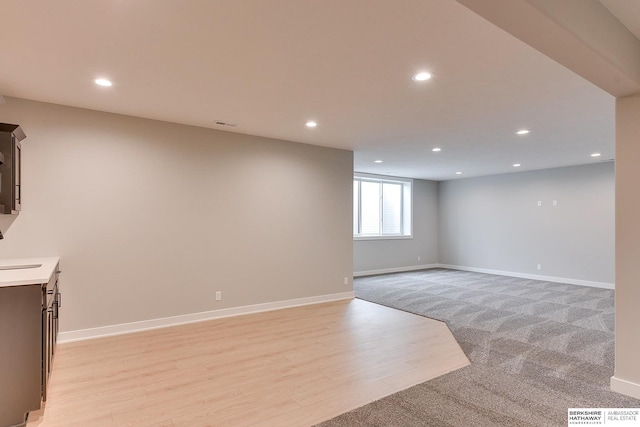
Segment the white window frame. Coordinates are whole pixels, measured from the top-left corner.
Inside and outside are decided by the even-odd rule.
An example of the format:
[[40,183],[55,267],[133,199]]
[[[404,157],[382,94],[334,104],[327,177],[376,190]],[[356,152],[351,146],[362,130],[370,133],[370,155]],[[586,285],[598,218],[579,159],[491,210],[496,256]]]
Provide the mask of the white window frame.
[[[369,234],[367,235],[359,234],[359,230],[353,230],[353,236],[354,240],[375,240],[398,239],[412,239],[413,222],[413,180],[411,179],[389,176],[360,173],[354,173],[354,181],[360,182],[364,181],[380,183],[402,184],[401,223],[401,234]],[[361,206],[361,200],[358,200],[357,209],[358,207],[358,228],[361,228],[362,219]],[[382,199],[380,205],[380,230],[382,230],[383,213],[382,210]],[[358,194],[361,199],[362,193],[359,189]]]

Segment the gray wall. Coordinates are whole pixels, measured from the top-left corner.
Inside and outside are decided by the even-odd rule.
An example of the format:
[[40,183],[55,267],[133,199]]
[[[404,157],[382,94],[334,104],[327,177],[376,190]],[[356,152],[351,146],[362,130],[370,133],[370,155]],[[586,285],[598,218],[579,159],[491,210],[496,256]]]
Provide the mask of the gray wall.
[[438,182],[413,180],[413,238],[409,239],[361,240],[355,240],[353,244],[354,269],[355,275],[361,272],[382,271],[389,269],[401,269],[405,267],[434,264],[438,262]]
[[[614,164],[610,162],[588,165],[440,182],[439,202],[440,234],[439,261],[443,264],[606,283],[614,283],[614,201],[615,187]],[[552,206],[552,200],[557,200],[558,206]],[[537,271],[537,264],[542,264],[542,269]],[[541,201],[543,206],[537,207],[537,201]]]
[[[0,243],[0,257],[62,256],[62,284],[64,301],[61,330],[68,331],[255,304],[347,292],[353,289],[342,280],[352,275],[352,152],[28,101],[9,98],[0,108],[1,121],[21,124],[28,137],[23,143],[23,211],[17,216],[0,217],[0,228],[6,235]],[[223,291],[223,300],[215,302],[215,290]]]

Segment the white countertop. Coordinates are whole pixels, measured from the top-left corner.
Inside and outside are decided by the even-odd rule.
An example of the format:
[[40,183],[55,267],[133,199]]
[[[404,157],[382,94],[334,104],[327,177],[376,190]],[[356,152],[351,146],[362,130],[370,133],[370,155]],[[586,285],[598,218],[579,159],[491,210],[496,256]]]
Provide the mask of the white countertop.
[[[59,261],[59,257],[41,257],[37,258],[7,259],[0,259],[0,288],[4,287],[47,283],[52,275],[55,271]],[[3,270],[2,267],[23,266],[31,266],[33,265],[39,265],[39,267],[29,268]]]

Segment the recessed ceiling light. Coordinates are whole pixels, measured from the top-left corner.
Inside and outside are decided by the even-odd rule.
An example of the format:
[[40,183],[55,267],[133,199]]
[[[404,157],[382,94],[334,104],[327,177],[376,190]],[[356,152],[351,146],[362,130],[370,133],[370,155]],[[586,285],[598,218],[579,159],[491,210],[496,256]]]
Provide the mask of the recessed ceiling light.
[[456,174],[456,175],[460,175],[463,173],[461,171],[457,171]]
[[306,124],[306,126],[312,128],[317,126],[317,122],[313,121],[307,121]]
[[383,160],[374,160],[374,163],[383,163]]
[[519,167],[522,165],[518,163],[516,163],[512,165],[514,166],[512,167]]
[[515,133],[518,135],[525,135],[531,132],[529,131],[531,130],[523,129],[521,130],[519,130]]
[[109,80],[102,78],[98,78],[94,80],[94,83],[100,86],[106,87],[110,87],[112,86],[112,82]]
[[601,153],[593,153],[592,152],[591,157],[600,157],[601,155]]
[[441,148],[435,147],[437,148],[433,148],[432,151],[435,152],[440,152],[441,150]]
[[430,73],[426,72],[421,72],[417,73],[412,76],[412,80],[417,81],[422,81],[429,80],[432,76]]

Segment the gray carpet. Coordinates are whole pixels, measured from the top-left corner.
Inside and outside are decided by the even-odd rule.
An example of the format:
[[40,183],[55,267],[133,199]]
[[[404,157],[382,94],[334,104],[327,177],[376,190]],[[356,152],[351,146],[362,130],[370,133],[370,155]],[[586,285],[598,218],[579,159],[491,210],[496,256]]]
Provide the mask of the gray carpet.
[[640,407],[640,401],[609,391],[614,362],[614,291],[603,289],[443,269],[431,269],[419,271],[357,278],[354,282],[355,294],[359,298],[446,322],[472,364],[467,367],[418,385],[342,415],[319,425],[323,427],[364,426],[567,426],[567,408],[576,407]]

